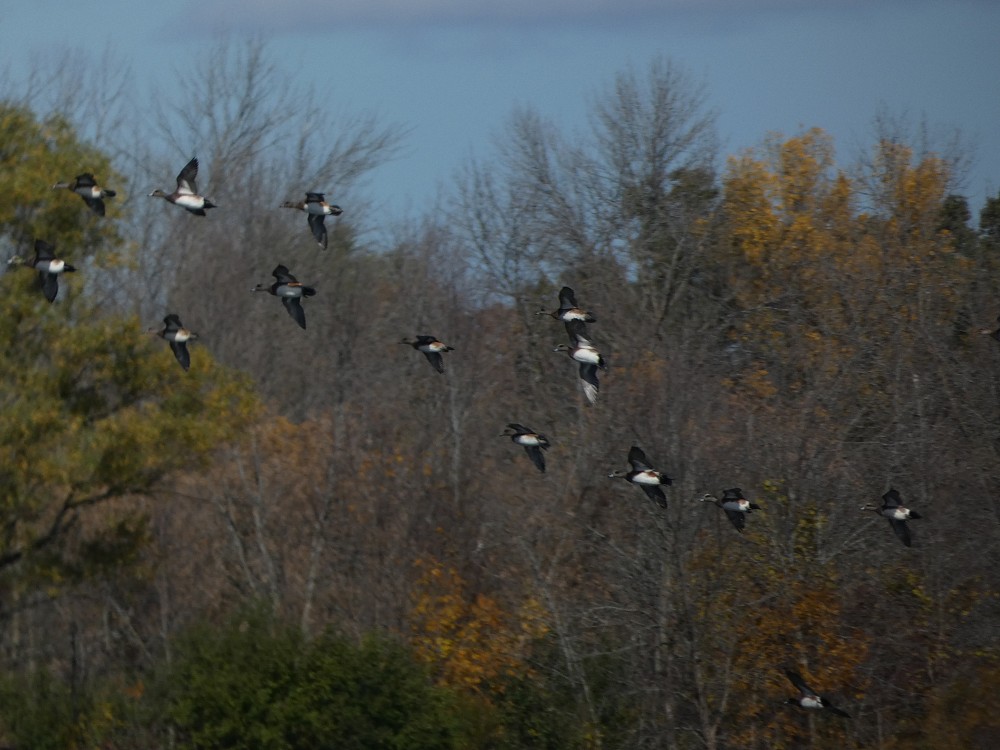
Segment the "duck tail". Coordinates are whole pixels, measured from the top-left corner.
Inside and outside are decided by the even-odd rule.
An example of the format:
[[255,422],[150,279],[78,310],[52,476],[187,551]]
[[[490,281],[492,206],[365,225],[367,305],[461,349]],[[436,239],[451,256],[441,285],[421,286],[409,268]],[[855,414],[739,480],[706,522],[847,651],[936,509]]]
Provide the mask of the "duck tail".
[[117,193],[115,190],[103,189],[102,192],[104,197],[116,197]]
[[308,297],[314,296],[317,293],[315,288],[303,286],[301,289],[303,296]]

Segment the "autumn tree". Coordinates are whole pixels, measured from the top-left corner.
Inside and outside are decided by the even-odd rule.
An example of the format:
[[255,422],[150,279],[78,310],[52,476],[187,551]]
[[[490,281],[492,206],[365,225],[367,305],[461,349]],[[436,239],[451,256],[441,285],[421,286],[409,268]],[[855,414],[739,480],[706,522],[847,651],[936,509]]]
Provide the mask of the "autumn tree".
[[[256,416],[257,400],[245,379],[216,366],[208,352],[196,349],[189,374],[180,369],[163,342],[144,335],[140,320],[108,309],[100,295],[91,295],[93,278],[129,258],[128,248],[119,238],[112,217],[98,218],[75,196],[51,189],[52,182],[92,170],[111,186],[117,177],[99,151],[77,140],[64,121],[38,121],[25,109],[4,107],[1,149],[14,191],[6,194],[0,207],[0,229],[6,247],[24,257],[32,254],[32,239],[45,239],[78,268],[74,275],[64,274],[56,301],[50,305],[37,287],[36,271],[11,267],[4,275],[0,336],[6,355],[0,363],[0,399],[5,404],[0,422],[0,443],[5,456],[2,491],[3,532],[0,536],[0,583],[5,593],[0,617],[8,669],[45,663],[54,651],[69,647],[75,665],[79,640],[51,635],[54,624],[40,607],[83,582],[104,576],[136,558],[148,537],[143,504],[174,471],[204,469],[220,444],[232,439]],[[48,644],[39,651],[36,638]]]

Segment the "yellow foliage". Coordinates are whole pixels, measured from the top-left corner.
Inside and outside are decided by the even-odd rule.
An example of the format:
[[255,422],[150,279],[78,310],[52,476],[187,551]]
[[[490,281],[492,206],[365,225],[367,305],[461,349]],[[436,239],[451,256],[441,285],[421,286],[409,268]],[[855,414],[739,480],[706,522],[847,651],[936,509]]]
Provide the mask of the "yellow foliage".
[[435,560],[416,562],[422,572],[417,582],[409,617],[412,643],[419,658],[434,666],[440,683],[470,691],[502,690],[499,677],[528,674],[531,670],[524,659],[530,642],[547,633],[543,608],[537,600],[528,597],[514,614],[507,612],[492,598],[483,594],[471,595],[467,590],[467,584],[456,570]]
[[[774,384],[785,398],[816,390],[836,381],[843,391],[845,377],[854,378],[857,392],[886,390],[878,382],[883,374],[866,367],[868,354],[894,345],[903,357],[918,355],[911,339],[913,323],[937,325],[946,333],[960,314],[965,277],[974,270],[968,260],[952,252],[952,235],[938,229],[950,178],[947,162],[931,154],[916,161],[910,147],[888,141],[877,145],[865,184],[835,168],[835,153],[830,136],[816,128],[794,137],[772,136],[761,150],[751,150],[729,160],[723,182],[723,241],[715,245],[719,267],[729,270],[725,281],[742,313],[734,319],[733,336],[751,356],[741,376],[729,380],[736,396],[763,405],[776,395],[766,384]],[[846,366],[856,357],[866,361],[855,367]],[[873,210],[867,214],[858,209],[866,203]]]

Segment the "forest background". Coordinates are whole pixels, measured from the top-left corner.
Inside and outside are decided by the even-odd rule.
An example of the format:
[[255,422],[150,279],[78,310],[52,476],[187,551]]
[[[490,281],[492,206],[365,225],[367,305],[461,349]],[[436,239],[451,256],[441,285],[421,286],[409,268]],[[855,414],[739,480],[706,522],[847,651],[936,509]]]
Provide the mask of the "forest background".
[[[183,100],[132,101],[112,69],[52,66],[21,86],[8,83],[0,110],[0,248],[7,259],[44,238],[77,267],[49,306],[27,270],[12,268],[1,277],[0,502],[0,740],[16,748],[847,748],[995,748],[1000,720],[981,699],[1000,690],[998,572],[1000,553],[1000,347],[978,330],[996,328],[1000,195],[973,210],[959,190],[971,154],[960,136],[931,138],[924,123],[874,112],[870,147],[845,165],[821,128],[772,136],[751,151],[722,155],[704,89],[669,59],[622,72],[594,101],[589,133],[568,135],[526,107],[499,125],[495,154],[469,163],[425,216],[390,228],[368,207],[364,177],[397,150],[405,134],[373,117],[329,120],[257,44],[226,44],[187,69]],[[548,316],[564,283],[597,318],[589,332],[609,363],[596,407],[585,404],[573,362],[552,350],[567,334]],[[634,444],[674,479],[666,511],[609,475]],[[146,196],[171,181],[198,143],[199,187],[220,206],[202,220]],[[309,329],[298,329],[275,300],[248,292],[280,262],[319,293],[304,302]],[[319,189],[346,211],[329,225],[330,249],[318,250],[301,215],[277,207]],[[883,520],[858,508],[894,486],[922,516],[906,549]],[[171,311],[200,334],[185,374],[162,342],[143,333]],[[799,671],[853,717],[807,714],[789,705],[785,668]],[[118,192],[103,220],[53,183],[87,171]],[[720,510],[696,498],[737,485],[762,506],[739,535]],[[552,441],[544,475],[501,432],[508,421],[528,424]],[[440,376],[401,337],[430,332],[454,347]],[[129,115],[139,107],[156,114],[153,132]]]

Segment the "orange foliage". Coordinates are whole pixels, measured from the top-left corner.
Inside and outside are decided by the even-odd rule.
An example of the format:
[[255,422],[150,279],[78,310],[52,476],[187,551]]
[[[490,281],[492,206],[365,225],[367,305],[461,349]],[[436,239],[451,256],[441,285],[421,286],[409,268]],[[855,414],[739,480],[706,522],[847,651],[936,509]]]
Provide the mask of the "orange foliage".
[[[784,677],[783,668],[798,670],[810,683],[847,704],[864,694],[865,682],[857,668],[867,659],[871,637],[843,625],[841,590],[838,571],[832,562],[822,563],[814,557],[815,535],[826,519],[814,505],[800,506],[792,551],[769,546],[761,536],[741,565],[726,565],[724,578],[713,567],[720,551],[705,538],[691,562],[700,589],[695,624],[704,653],[727,654],[730,658],[701,666],[708,704],[725,719],[724,725],[731,730],[727,740],[731,746],[801,747],[809,729],[802,713],[791,706],[780,707],[784,699],[798,694]],[[780,505],[789,503],[778,482],[765,482],[759,498],[774,515]],[[843,727],[836,722],[824,722],[822,732],[838,743],[844,742]],[[759,528],[769,522],[763,516],[754,519]]]
[[525,657],[529,643],[546,633],[541,605],[534,599],[526,599],[515,614],[506,612],[497,601],[483,594],[470,595],[467,585],[457,570],[434,560],[416,562],[422,573],[416,584],[410,616],[412,642],[419,658],[435,667],[440,683],[475,692],[502,690],[501,677],[530,673]]

